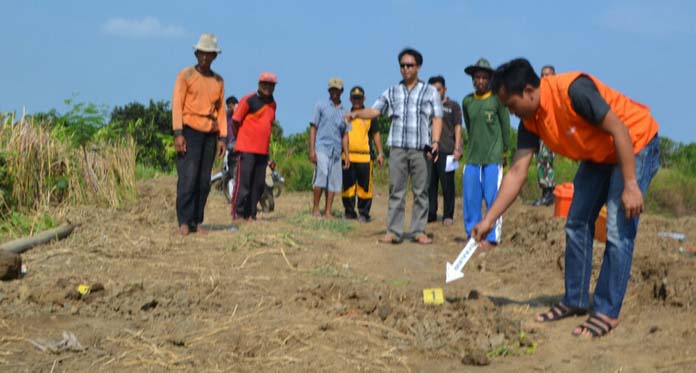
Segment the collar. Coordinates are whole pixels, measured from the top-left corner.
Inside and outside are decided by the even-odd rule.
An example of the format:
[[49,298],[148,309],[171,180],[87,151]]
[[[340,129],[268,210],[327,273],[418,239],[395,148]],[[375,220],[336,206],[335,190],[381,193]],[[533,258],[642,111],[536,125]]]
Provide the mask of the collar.
[[335,107],[337,108],[342,107],[343,102],[339,100],[339,103],[337,105],[330,99],[332,98],[328,98],[328,102],[333,106],[331,107]]
[[[425,83],[422,80],[418,79],[416,83],[416,85],[414,85],[413,89],[417,88],[420,85]],[[405,83],[404,80],[401,80],[399,83],[399,85],[402,85],[407,91],[408,89],[408,88]]]
[[260,91],[257,91],[256,94],[259,99],[266,104],[274,102],[274,98],[273,95],[267,96],[262,95]]
[[489,98],[491,95],[492,97],[492,91],[488,90],[490,91],[488,91],[482,95],[479,95],[474,92],[474,94],[473,94],[475,99],[483,100]]

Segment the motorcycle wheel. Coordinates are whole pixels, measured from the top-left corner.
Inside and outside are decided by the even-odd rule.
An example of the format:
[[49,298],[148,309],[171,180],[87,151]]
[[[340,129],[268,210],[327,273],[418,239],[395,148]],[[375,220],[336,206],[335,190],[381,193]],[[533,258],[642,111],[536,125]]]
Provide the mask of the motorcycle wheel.
[[234,189],[235,181],[234,179],[229,177],[225,177],[220,184],[219,188],[222,192],[227,202],[227,203],[231,203],[234,195]]
[[274,209],[274,199],[272,191],[267,187],[265,187],[265,189],[263,193],[260,197],[259,199],[259,203],[261,208],[261,211],[266,212],[272,212]]
[[268,210],[269,212],[273,212],[275,206],[273,193],[269,193],[268,201]]

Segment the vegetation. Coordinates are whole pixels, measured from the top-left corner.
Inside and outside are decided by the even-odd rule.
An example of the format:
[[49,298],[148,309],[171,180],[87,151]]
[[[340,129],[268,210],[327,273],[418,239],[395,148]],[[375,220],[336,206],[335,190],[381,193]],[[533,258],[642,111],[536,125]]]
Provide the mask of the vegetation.
[[105,120],[93,104],[74,104],[69,112],[61,116],[54,111],[17,120],[12,116],[5,116],[0,123],[0,191],[0,234],[14,236],[33,232],[38,227],[45,228],[55,224],[54,218],[45,215],[49,209],[67,204],[88,204],[118,207],[135,199],[135,144],[130,137],[115,139],[101,139],[96,136]]
[[[175,169],[175,154],[171,129],[171,110],[168,102],[150,100],[147,105],[135,102],[116,107],[109,113],[105,107],[90,103],[78,102],[73,98],[64,101],[69,108],[63,115],[54,110],[22,118],[0,113],[0,235],[15,235],[54,225],[56,220],[46,213],[50,208],[66,204],[94,204],[110,206],[119,206],[135,199],[135,180],[173,173]],[[660,143],[662,167],[651,185],[646,201],[651,211],[680,216],[696,212],[696,143],[683,144],[662,136]],[[309,127],[303,132],[285,136],[281,124],[276,121],[273,125],[270,155],[286,179],[286,189],[294,191],[311,190],[314,165],[310,164],[308,153]],[[559,156],[554,163],[557,183],[572,181],[578,166],[576,162]],[[530,167],[527,184],[522,191],[522,198],[531,201],[539,195],[535,167]],[[389,149],[386,144],[390,124],[388,118],[380,117],[378,121],[384,149],[388,159]],[[374,184],[385,186],[388,182],[388,167],[374,167]],[[461,179],[462,165],[455,175],[456,196],[461,197]],[[516,133],[513,129],[511,144],[516,144]],[[465,148],[469,141],[464,132],[463,141]],[[329,227],[340,231],[345,227]],[[510,160],[514,148],[507,155]]]

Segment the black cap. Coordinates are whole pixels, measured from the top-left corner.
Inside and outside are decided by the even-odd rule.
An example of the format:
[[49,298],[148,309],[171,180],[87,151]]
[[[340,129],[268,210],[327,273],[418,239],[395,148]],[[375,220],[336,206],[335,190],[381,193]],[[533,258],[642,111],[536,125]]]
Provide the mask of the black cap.
[[360,86],[354,86],[350,91],[350,95],[351,97],[355,96],[360,97],[364,97],[365,91],[364,93],[364,89]]

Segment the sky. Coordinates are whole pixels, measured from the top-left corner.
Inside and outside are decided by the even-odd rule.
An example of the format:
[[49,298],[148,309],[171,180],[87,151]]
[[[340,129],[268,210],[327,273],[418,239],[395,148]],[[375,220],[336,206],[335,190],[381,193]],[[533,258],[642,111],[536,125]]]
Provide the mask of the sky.
[[401,79],[396,55],[405,47],[414,47],[424,55],[421,80],[440,73],[445,77],[449,96],[458,101],[473,90],[472,82],[462,69],[484,56],[495,66],[517,57],[526,57],[538,71],[545,64],[553,64],[558,71],[584,71],[649,107],[660,125],[660,134],[685,143],[696,142],[691,106],[696,78],[696,2],[672,0],[657,1],[629,0],[541,1],[397,0],[352,0],[347,2],[275,0],[235,1],[123,0],[110,2],[71,0],[58,1],[2,0],[0,28],[0,112],[34,113],[55,109],[62,113],[68,111],[64,99],[95,103],[109,109],[136,101],[170,100],[177,72],[196,63],[192,47],[204,31],[217,35],[222,52],[212,66],[224,79],[226,95],[242,96],[255,91],[259,73],[268,70],[279,75],[275,95],[278,106],[277,116],[286,134],[301,132],[308,126],[315,103],[328,98],[327,85],[331,77],[343,78],[346,88],[343,101],[348,104],[348,89],[356,84],[365,87],[368,106],[383,91]]

